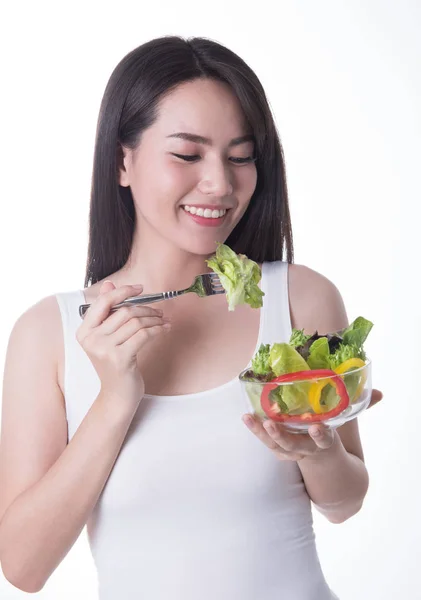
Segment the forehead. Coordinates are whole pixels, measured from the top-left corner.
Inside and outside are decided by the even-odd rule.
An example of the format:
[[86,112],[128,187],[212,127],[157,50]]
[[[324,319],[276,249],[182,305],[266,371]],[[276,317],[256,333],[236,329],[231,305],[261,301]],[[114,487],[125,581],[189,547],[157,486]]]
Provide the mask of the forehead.
[[185,131],[214,139],[218,138],[231,139],[250,132],[243,112],[240,103],[228,84],[210,79],[201,79],[181,84],[168,95],[161,100],[158,106],[158,117],[153,127],[166,135],[179,131]]

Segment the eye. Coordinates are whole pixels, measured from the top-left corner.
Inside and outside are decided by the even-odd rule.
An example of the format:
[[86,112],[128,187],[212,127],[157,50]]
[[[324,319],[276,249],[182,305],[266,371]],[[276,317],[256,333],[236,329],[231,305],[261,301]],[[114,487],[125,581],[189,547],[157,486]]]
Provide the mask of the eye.
[[[234,164],[240,165],[244,164],[248,164],[256,161],[256,157],[251,156],[249,157],[230,157],[229,160]],[[184,155],[176,153],[171,153],[176,157],[187,162],[192,162],[196,161],[201,158],[199,155]]]
[[248,164],[256,161],[256,157],[251,156],[249,157],[241,158],[235,157],[231,157],[230,160],[232,162],[235,164]]
[[201,157],[198,155],[185,155],[173,153],[172,152],[173,156],[174,156],[183,160],[187,162],[193,162]]

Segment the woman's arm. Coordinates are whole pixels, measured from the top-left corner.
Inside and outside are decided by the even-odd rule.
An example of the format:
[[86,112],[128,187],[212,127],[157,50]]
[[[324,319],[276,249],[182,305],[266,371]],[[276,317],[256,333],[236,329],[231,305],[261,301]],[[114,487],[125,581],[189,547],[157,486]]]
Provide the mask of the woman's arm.
[[64,400],[56,378],[56,360],[61,340],[57,339],[57,332],[61,332],[58,304],[53,296],[33,307],[18,320],[11,334],[7,353],[4,377],[0,458],[0,559],[4,575],[14,586],[28,592],[39,591],[76,541],[100,495],[118,454],[134,414],[133,404],[112,401],[101,392],[67,446],[67,427]]
[[[307,492],[318,510],[334,523],[342,522],[356,513],[361,507],[368,488],[369,477],[364,462],[363,452],[358,429],[358,421],[354,419],[336,430],[332,447],[320,451],[297,462],[302,473]],[[288,278],[291,318],[293,327],[305,330],[305,333],[312,333],[316,330],[323,334],[344,328],[349,324],[342,298],[336,287],[324,276],[306,267],[299,265],[290,265]]]
[[[311,456],[308,456],[297,462],[302,474],[307,491],[316,508],[332,523],[341,523],[356,514],[360,509],[368,489],[369,480],[367,470],[362,459],[347,450],[341,438],[341,428],[336,431],[333,444],[329,449],[323,450]],[[349,422],[342,427],[347,427],[354,422]],[[357,429],[353,436],[358,437]]]

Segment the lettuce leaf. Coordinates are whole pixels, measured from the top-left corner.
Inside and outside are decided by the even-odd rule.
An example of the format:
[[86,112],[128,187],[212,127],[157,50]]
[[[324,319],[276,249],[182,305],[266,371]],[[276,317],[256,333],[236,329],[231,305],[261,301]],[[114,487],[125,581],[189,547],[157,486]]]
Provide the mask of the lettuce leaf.
[[296,329],[293,328],[289,343],[289,344],[295,348],[302,346],[313,336],[305,334],[304,333],[304,329],[300,330]]
[[255,355],[252,360],[252,369],[255,375],[265,375],[271,372],[271,368],[269,359],[270,351],[270,344],[261,344],[259,349]]
[[312,343],[309,350],[309,355],[307,361],[310,369],[331,369],[330,356],[330,352],[329,343],[327,337],[321,337]]
[[352,344],[348,345],[341,343],[335,353],[329,356],[330,364],[330,368],[333,370],[341,364],[347,360],[353,358],[359,358],[365,361],[366,360],[366,356],[365,352],[362,347],[358,347],[356,344]]
[[300,354],[291,346],[287,343],[276,343],[271,346],[269,357],[269,361],[271,369],[276,376],[282,375],[288,373],[293,373],[298,371],[309,370],[309,366]]
[[300,383],[294,383],[289,385],[279,386],[270,392],[269,396],[272,402],[276,402],[280,409],[281,413],[291,413],[295,411],[300,412],[304,412],[311,409],[308,400],[308,393],[310,384],[307,382],[302,382]]
[[362,317],[358,317],[344,330],[341,336],[345,345],[355,346],[360,349],[365,341],[373,326],[373,323]]
[[241,254],[237,254],[230,248],[227,245],[219,243],[215,255],[206,261],[207,265],[218,275],[222,285],[226,292],[229,310],[233,311],[238,304],[248,304],[253,308],[260,308],[263,304],[263,299],[264,294],[261,290],[258,285],[261,279],[261,270],[258,264],[245,256]]
[[[276,376],[299,371],[309,370],[309,366],[300,354],[288,343],[275,343],[270,350],[269,359],[270,365],[272,370]],[[304,411],[309,409],[308,394],[311,383],[306,381],[302,382],[293,383],[279,387],[272,393],[279,396],[279,398],[274,397],[278,404],[282,412]]]
[[[351,403],[356,400],[355,396],[360,382],[361,374],[359,373],[352,374],[353,368],[345,374],[341,376],[344,381],[345,386],[347,390]],[[320,401],[322,405],[326,405],[330,410],[336,406],[340,399],[334,387],[330,385],[328,385],[323,388]]]
[[261,385],[251,382],[246,382],[245,385],[247,393],[254,411],[259,417],[264,418],[266,417],[266,414],[261,407],[260,398],[261,400]]

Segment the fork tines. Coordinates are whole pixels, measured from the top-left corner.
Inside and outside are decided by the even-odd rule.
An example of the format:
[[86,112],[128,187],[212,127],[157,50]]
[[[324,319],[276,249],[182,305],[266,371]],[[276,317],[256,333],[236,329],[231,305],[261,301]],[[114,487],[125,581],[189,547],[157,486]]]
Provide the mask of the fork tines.
[[206,293],[210,295],[225,293],[225,291],[223,287],[217,274],[215,273],[208,273],[201,276],[202,280]]

